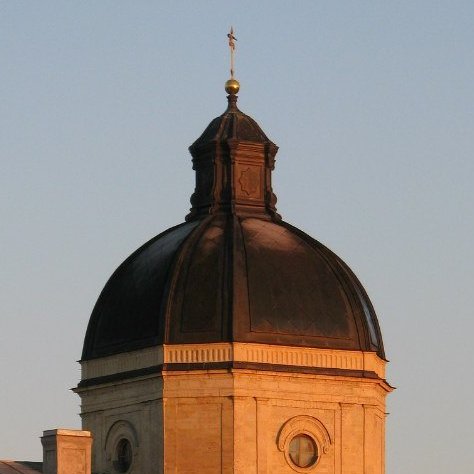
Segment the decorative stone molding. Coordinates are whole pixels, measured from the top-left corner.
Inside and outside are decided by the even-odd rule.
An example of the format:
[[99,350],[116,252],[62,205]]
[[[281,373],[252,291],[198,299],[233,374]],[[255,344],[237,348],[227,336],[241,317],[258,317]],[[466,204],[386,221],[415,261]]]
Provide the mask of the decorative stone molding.
[[364,368],[362,353],[360,352],[328,350],[322,349],[290,347],[286,346],[276,346],[257,344],[238,344],[237,342],[234,346],[234,360],[250,362],[311,367],[338,368],[344,369],[363,370]]
[[301,367],[313,367],[327,369],[336,369],[374,372],[380,378],[385,379],[385,361],[379,358],[375,352],[368,352],[311,348],[249,343],[211,343],[207,344],[184,344],[157,346],[136,351],[82,362],[82,380],[88,379],[168,364],[182,364],[228,362],[232,361]]
[[[329,433],[323,424],[317,419],[310,416],[304,415],[302,416],[296,416],[287,421],[282,427],[278,435],[277,445],[279,450],[284,453],[286,461],[292,469],[298,472],[305,473],[312,471],[318,464],[321,456],[328,453],[332,440]],[[318,457],[315,463],[307,467],[299,467],[292,462],[289,452],[289,448],[291,440],[298,435],[307,435],[315,442],[318,449]]]
[[163,346],[156,346],[148,348],[90,360],[81,362],[81,375],[83,380],[118,373],[125,372],[147,367],[159,365],[163,363]]
[[114,464],[117,460],[117,449],[121,440],[126,440],[130,443],[132,451],[132,456],[131,467],[133,468],[138,466],[139,445],[137,432],[133,425],[128,421],[124,420],[121,420],[114,423],[110,428],[107,434],[105,443],[106,457],[107,463],[111,472],[121,472],[114,469]]
[[194,344],[172,345],[164,345],[164,363],[194,363],[217,362],[229,361],[233,360],[233,344],[229,343],[215,343],[211,344]]
[[331,368],[366,371],[373,371],[381,378],[385,378],[385,361],[379,358],[375,352],[368,352],[311,348],[245,343],[215,343],[213,344],[199,344],[165,345],[163,355],[164,363],[201,363],[234,361],[305,367]]

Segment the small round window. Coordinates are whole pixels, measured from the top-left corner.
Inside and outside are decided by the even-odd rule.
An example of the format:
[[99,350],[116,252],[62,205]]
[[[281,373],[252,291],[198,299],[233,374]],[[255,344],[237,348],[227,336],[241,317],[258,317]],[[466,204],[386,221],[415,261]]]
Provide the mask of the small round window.
[[123,437],[118,443],[116,448],[115,455],[115,459],[113,463],[115,470],[120,473],[127,473],[132,463],[133,453],[131,444],[129,440]]
[[288,447],[289,451],[288,453],[291,460],[297,467],[303,468],[307,468],[315,464],[318,459],[318,449],[314,440],[309,436],[305,434],[299,434],[291,439]]

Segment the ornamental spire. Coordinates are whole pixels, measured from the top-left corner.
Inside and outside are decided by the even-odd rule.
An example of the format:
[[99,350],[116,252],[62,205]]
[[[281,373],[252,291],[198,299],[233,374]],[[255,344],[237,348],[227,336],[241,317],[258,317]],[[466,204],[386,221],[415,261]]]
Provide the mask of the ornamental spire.
[[237,41],[233,33],[233,28],[232,26],[230,32],[227,36],[229,40],[228,45],[229,43],[230,52],[231,66],[230,71],[232,80],[234,77],[234,59],[235,45],[235,41]]
[[230,72],[231,76],[229,80],[227,80],[225,84],[225,88],[226,92],[230,95],[235,95],[239,92],[240,86],[239,82],[234,78],[234,64],[235,42],[237,39],[234,35],[233,27],[231,27],[230,31],[227,35],[228,39],[228,43],[230,51]]

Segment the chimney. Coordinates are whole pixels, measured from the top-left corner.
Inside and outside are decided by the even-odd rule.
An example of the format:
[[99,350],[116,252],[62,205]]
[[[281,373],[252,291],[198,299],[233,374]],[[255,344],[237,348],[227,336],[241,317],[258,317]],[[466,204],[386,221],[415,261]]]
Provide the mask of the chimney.
[[92,436],[91,432],[87,431],[63,429],[56,429],[44,431],[41,440],[43,447],[43,474],[91,474],[91,456]]

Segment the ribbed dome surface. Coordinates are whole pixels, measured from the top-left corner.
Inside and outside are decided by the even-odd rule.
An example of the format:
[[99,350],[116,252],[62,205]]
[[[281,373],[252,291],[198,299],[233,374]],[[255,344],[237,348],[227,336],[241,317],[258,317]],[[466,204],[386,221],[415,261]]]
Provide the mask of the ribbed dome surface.
[[213,119],[200,137],[194,143],[191,148],[194,148],[212,141],[224,141],[231,139],[243,141],[262,142],[269,142],[269,140],[255,120],[238,109],[235,104],[231,103],[228,110],[222,115]]
[[162,344],[204,343],[233,341],[353,350],[374,351],[384,358],[382,338],[374,310],[362,286],[350,269],[330,250],[303,232],[282,221],[276,210],[276,199],[271,184],[277,146],[269,140],[256,122],[237,108],[237,97],[230,94],[228,107],[224,114],[214,119],[190,148],[196,173],[196,185],[191,200],[192,207],[186,223],[167,230],[138,249],[115,271],[100,295],[89,322],[82,356],[85,360]]
[[130,256],[114,273],[105,287],[94,309],[88,328],[82,356],[84,360],[159,344],[220,342],[231,341],[280,344],[313,347],[373,351],[384,357],[382,341],[375,313],[363,288],[349,268],[330,250],[301,231],[285,223],[277,223],[261,219],[219,215],[183,224],[167,231],[147,243]]

